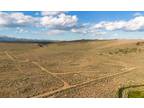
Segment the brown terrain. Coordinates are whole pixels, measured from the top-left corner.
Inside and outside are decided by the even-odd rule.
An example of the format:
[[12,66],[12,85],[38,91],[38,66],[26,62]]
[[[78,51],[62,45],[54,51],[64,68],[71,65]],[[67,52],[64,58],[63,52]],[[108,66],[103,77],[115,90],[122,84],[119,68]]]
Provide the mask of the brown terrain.
[[19,98],[28,97],[32,98],[51,97],[65,97],[67,98],[76,97],[74,98],[93,97],[111,98],[116,97],[127,97],[129,89],[136,89],[144,91],[144,44],[143,40],[97,40],[93,41],[87,41],[65,42],[61,42],[48,44],[44,45],[40,45],[37,43],[0,43],[0,97],[15,97]]

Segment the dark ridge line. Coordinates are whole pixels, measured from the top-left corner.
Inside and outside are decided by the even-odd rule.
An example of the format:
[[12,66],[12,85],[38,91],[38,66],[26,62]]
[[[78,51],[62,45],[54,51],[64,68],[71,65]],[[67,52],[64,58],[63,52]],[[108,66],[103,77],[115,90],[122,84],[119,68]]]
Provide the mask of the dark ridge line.
[[9,40],[11,41],[7,40],[2,41],[4,40],[0,40],[0,43],[43,43],[47,44],[52,43],[70,43],[81,42],[85,42],[98,41],[107,41],[116,40],[118,39],[113,39],[109,40],[105,39],[101,40],[97,39],[88,39],[74,40],[70,40],[66,41],[62,40],[63,41],[59,40],[41,40],[35,39],[37,40],[29,39],[17,39],[16,37],[16,40]]

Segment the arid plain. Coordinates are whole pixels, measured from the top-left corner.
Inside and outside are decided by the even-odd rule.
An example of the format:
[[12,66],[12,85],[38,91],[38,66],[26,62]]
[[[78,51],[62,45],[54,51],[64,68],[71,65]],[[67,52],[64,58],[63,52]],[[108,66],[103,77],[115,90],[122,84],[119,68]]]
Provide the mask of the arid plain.
[[0,97],[22,98],[27,97],[32,98],[51,97],[62,98],[60,97],[72,98],[70,97],[81,98],[85,97],[88,98],[92,97],[103,98],[128,97],[144,97],[144,40],[96,40],[90,41],[82,40],[84,41],[66,42],[60,42],[41,45],[37,43],[0,43]]

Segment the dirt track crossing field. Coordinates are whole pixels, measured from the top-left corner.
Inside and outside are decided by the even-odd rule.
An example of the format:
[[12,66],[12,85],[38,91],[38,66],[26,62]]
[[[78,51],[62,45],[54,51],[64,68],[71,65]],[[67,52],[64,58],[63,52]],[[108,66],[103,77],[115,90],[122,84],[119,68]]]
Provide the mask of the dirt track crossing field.
[[[50,74],[61,81],[62,83],[63,81],[63,87],[53,92],[64,90],[62,89],[65,89],[72,87],[66,82],[62,79],[55,75],[56,74],[49,71],[40,65],[39,63],[31,61],[33,62],[30,63],[32,63],[38,67],[43,71],[49,74]],[[13,61],[18,61],[6,51],[4,53]],[[16,66],[19,71],[22,71],[17,65]],[[34,97],[42,97],[41,94],[37,96]]]
[[131,71],[132,70],[136,69],[135,68],[131,68],[123,72],[117,73],[113,75],[110,75],[104,76],[100,78],[88,81],[84,82],[80,84],[75,85],[66,87],[64,87],[55,91],[48,93],[50,92],[46,93],[45,93],[41,95],[35,96],[38,97],[47,97],[59,92],[61,92],[65,90],[66,90],[77,87],[82,86],[88,84],[92,82],[97,82],[95,81],[102,80],[107,78],[111,78],[114,77],[118,75],[125,74]]

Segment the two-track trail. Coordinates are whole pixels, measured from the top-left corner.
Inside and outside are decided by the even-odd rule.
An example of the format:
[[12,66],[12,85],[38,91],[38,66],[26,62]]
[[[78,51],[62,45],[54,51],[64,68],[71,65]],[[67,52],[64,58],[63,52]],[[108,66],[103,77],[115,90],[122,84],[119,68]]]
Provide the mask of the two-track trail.
[[[63,82],[63,85],[60,89],[64,89],[70,87],[70,86],[67,82],[60,78],[56,75],[54,74],[56,73],[53,73],[48,70],[42,66],[37,62],[31,61],[32,65],[33,64],[36,66],[41,69],[41,71],[45,72],[51,75],[56,78],[62,82]],[[17,60],[10,54],[6,51],[4,53],[6,54],[8,58],[14,62],[17,69],[21,72],[23,71],[18,67],[17,62],[25,62],[23,61]],[[24,61],[26,62],[30,62],[29,60]],[[59,90],[59,89],[58,89],[58,90]]]
[[17,64],[17,63],[14,57],[10,55],[7,51],[4,51],[5,55],[12,61],[15,63],[15,67],[21,72],[23,72],[19,67]]
[[51,92],[47,92],[33,97],[34,98],[50,97],[55,94],[60,92],[64,92],[63,91],[78,87],[82,86],[87,85],[90,83],[102,80],[109,78],[111,78],[121,75],[128,73],[133,70],[137,68],[133,67],[128,69],[127,69],[124,71],[118,73],[107,75],[104,76],[99,78],[88,81],[78,84],[69,86],[70,87],[65,87],[55,90]]
[[69,84],[65,81],[57,76],[53,73],[48,70],[42,66],[37,62],[30,62],[32,63],[38,67],[43,71],[49,74],[63,82],[63,87],[62,88],[70,87],[69,86]]

